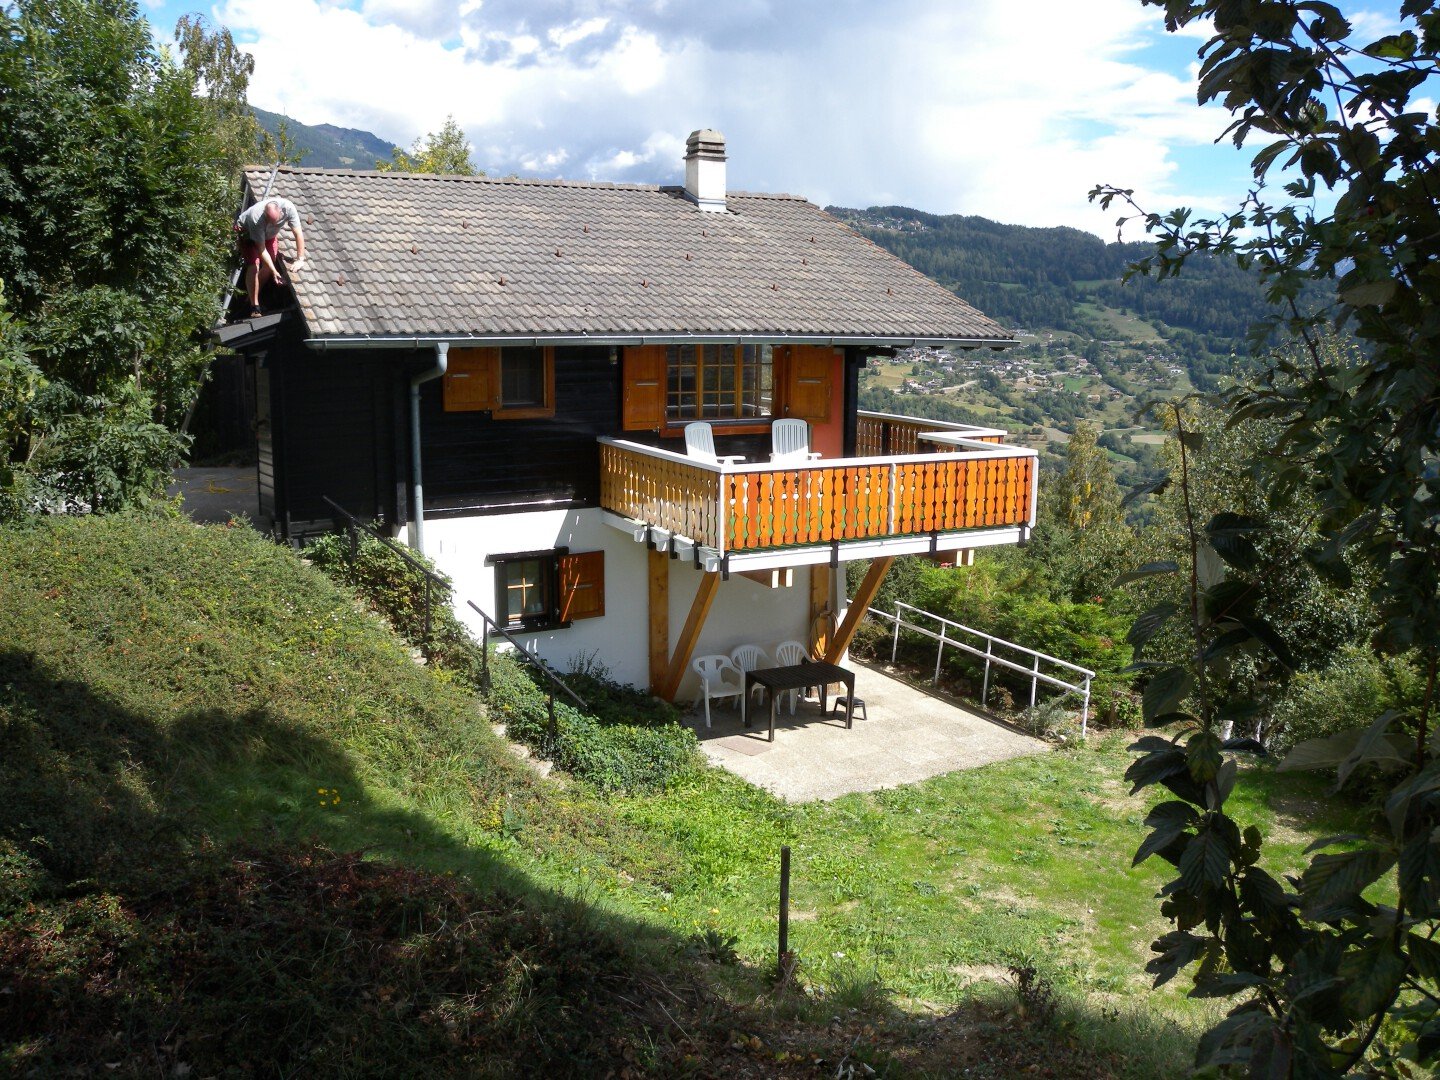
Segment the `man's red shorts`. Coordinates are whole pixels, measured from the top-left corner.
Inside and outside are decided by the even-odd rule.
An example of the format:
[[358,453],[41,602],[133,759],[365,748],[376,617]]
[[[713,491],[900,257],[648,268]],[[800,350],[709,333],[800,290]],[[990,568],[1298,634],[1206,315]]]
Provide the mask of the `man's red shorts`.
[[[240,245],[242,260],[246,265],[258,267],[261,261],[261,246],[247,237],[241,237]],[[265,246],[277,268],[279,268],[278,241],[278,236],[267,240]]]

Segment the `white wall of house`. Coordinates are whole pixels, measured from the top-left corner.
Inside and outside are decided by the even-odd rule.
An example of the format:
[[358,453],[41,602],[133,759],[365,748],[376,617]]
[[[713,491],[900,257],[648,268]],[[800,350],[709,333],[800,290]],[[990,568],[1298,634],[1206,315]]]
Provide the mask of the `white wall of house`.
[[[519,633],[514,636],[562,672],[577,660],[594,654],[617,680],[642,687],[648,683],[648,589],[646,547],[603,522],[601,510],[588,508],[426,520],[425,551],[455,583],[456,613],[479,637],[483,623],[464,602],[471,599],[493,617],[496,609],[494,567],[486,565],[486,556],[564,547],[573,552],[605,550],[605,616],[574,621],[568,629]],[[741,643],[757,643],[769,649],[782,640],[808,638],[808,569],[795,570],[793,587],[773,590],[736,575],[721,583],[694,655],[728,651]],[[702,575],[684,559],[670,560],[670,637],[672,649],[681,632]],[[676,700],[688,702],[699,689],[694,673],[687,673]]]

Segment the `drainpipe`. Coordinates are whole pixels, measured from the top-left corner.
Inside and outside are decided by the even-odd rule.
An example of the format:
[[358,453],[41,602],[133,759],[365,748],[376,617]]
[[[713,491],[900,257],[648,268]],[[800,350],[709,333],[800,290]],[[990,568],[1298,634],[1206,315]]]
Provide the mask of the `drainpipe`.
[[409,531],[409,540],[411,548],[423,555],[423,530],[424,522],[420,422],[420,386],[424,383],[443,376],[447,371],[449,342],[435,342],[435,362],[432,367],[411,377],[409,393],[413,513]]

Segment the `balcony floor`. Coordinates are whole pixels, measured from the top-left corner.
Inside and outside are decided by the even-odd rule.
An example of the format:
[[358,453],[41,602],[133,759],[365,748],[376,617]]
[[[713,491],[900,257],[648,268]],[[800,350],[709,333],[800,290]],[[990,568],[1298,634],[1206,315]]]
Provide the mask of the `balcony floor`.
[[711,703],[713,728],[705,729],[703,711],[695,710],[685,718],[700,738],[702,750],[711,762],[791,802],[823,801],[849,794],[893,787],[1048,749],[1047,744],[891,677],[876,668],[850,662],[845,665],[855,671],[857,697],[865,701],[869,720],[856,716],[852,730],[845,729],[843,715],[820,717],[818,700],[800,701],[793,718],[783,698],[777,721],[775,743],[767,742],[768,704],[752,707],[752,729],[743,728],[739,709],[729,707],[729,701]]

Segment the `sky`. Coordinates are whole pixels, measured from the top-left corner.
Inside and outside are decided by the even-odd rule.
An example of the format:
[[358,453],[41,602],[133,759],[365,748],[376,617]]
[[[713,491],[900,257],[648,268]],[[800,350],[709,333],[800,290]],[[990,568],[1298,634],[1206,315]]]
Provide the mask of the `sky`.
[[[1113,240],[1118,210],[1101,211],[1086,195],[1099,182],[1132,188],[1146,209],[1230,210],[1249,186],[1249,153],[1220,141],[1229,117],[1220,107],[1197,107],[1194,86],[1202,33],[1166,34],[1160,9],[1130,0],[658,0],[225,0],[199,13],[228,28],[256,60],[250,103],[302,121],[365,129],[405,147],[452,115],[470,139],[474,163],[491,174],[642,183],[678,183],[687,133],[706,126],[726,137],[729,189],[800,194],[822,206],[903,205],[938,214],[975,214],[1014,224],[1075,226]],[[161,39],[195,0],[148,0],[147,14]]]

